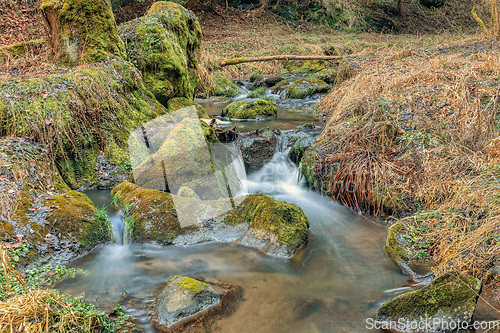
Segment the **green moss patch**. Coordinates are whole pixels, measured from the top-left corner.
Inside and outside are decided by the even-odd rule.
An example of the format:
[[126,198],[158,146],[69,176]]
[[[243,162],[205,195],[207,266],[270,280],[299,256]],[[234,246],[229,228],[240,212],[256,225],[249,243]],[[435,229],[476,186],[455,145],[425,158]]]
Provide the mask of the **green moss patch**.
[[206,119],[210,118],[207,113],[207,112],[204,107],[197,103],[193,101],[183,97],[175,97],[177,98],[173,98],[168,101],[168,110],[171,112],[176,111],[183,108],[191,106],[195,106],[197,111],[199,119],[200,118]]
[[202,38],[202,33],[198,20],[194,14],[178,4],[162,1],[154,4],[146,15],[124,24],[119,27],[118,31],[125,44],[128,58],[143,74],[146,85],[154,94],[160,102],[167,106],[167,100],[173,97],[185,97],[192,100],[198,84],[198,76],[196,68],[198,63]]
[[120,60],[113,60],[91,66],[84,66],[64,73],[29,79],[8,81],[0,83],[0,136],[15,136],[27,138],[42,145],[47,148],[51,157],[55,160],[65,182],[73,188],[94,186],[98,186],[105,181],[105,173],[99,174],[96,170],[98,159],[103,157],[115,174],[127,172],[130,166],[127,144],[129,133],[139,125],[168,112],[154,97],[145,86],[138,71],[130,63]]
[[222,114],[222,116],[229,118],[236,119],[253,119],[262,118],[277,117],[277,105],[273,102],[262,99],[257,100],[257,101],[250,103],[239,101],[232,103],[225,108]]
[[197,294],[209,286],[205,283],[188,277],[177,277],[178,279],[182,279],[182,280],[179,284],[180,287],[185,289],[193,293],[193,294]]
[[250,224],[250,228],[269,231],[277,236],[280,242],[284,243],[291,249],[296,249],[306,241],[308,237],[309,222],[307,217],[300,207],[289,203],[285,203],[277,201],[267,196],[258,194],[254,194],[246,197],[242,203],[233,211],[228,214],[223,222],[233,225],[246,222]]
[[291,84],[288,88],[285,95],[289,98],[302,99],[308,96],[318,93],[324,93],[330,91],[330,86],[323,81],[316,79],[300,79]]
[[451,272],[438,277],[429,284],[421,289],[400,295],[382,305],[378,312],[377,319],[383,321],[397,321],[403,318],[409,321],[431,319],[434,317],[448,317],[450,321],[470,321],[475,308],[479,293],[481,289],[481,281],[473,277],[457,272]]

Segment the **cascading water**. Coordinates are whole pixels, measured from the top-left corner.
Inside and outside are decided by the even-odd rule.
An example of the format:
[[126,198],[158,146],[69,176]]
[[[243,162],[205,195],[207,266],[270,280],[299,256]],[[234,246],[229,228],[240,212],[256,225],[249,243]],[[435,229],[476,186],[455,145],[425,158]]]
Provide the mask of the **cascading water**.
[[[159,292],[163,284],[175,275],[211,277],[243,287],[245,301],[239,304],[234,314],[217,322],[219,332],[364,332],[366,318],[374,314],[378,306],[384,299],[376,300],[387,290],[401,286],[407,279],[394,269],[382,250],[385,238],[385,229],[377,223],[351,211],[310,190],[298,176],[298,168],[287,159],[288,150],[280,149],[263,168],[247,176],[247,190],[251,193],[265,193],[279,200],[295,203],[305,211],[311,223],[309,243],[290,260],[264,255],[254,249],[228,244],[214,243],[186,246],[162,246],[143,244],[133,244],[126,246],[117,243],[102,246],[72,265],[86,270],[87,274],[63,281],[57,286],[62,290],[76,295],[85,292],[86,298],[109,310],[118,304],[125,304],[132,319],[138,322],[144,332],[157,332],[149,321],[149,314],[154,298]],[[93,191],[87,194],[100,206],[110,204],[109,191]],[[120,212],[109,210],[117,240],[123,232]]]
[[[334,202],[309,189],[300,177],[297,166],[289,161],[285,142],[281,141],[274,157],[259,170],[247,176],[240,194],[249,193],[264,193],[278,200],[298,204],[308,216],[310,223],[309,242],[291,260],[265,255],[254,249],[233,244],[216,242],[185,246],[178,245],[162,246],[150,244],[135,244],[125,245],[123,216],[111,206],[110,191],[92,191],[86,192],[97,206],[107,206],[116,242],[98,247],[88,255],[72,264],[88,273],[64,280],[57,286],[63,291],[75,295],[85,292],[86,298],[104,309],[109,310],[122,303],[143,332],[156,332],[150,321],[150,311],[155,297],[161,290],[164,283],[176,275],[213,278],[243,287],[245,300],[239,304],[232,315],[217,322],[216,332],[368,332],[365,327],[367,318],[374,315],[380,304],[394,295],[407,280],[394,266],[382,251],[386,235],[385,227]],[[264,122],[242,122],[239,126],[250,132],[269,125],[282,130],[297,128],[301,123],[318,121],[313,115],[288,111],[312,105],[316,100],[288,100],[276,95],[278,106],[278,118]],[[224,105],[205,103],[206,110],[213,115],[219,115]],[[239,159],[234,159],[233,167],[243,174],[244,168]],[[237,98],[249,99],[242,95]],[[231,151],[236,147],[229,145]]]

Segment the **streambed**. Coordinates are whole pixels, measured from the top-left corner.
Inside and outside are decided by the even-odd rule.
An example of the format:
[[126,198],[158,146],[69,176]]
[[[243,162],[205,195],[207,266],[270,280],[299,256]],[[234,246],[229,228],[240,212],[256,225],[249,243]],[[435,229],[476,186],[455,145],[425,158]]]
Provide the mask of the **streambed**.
[[[118,304],[124,304],[132,319],[146,332],[156,332],[150,321],[150,311],[155,297],[161,290],[164,283],[176,275],[209,277],[243,287],[244,298],[233,314],[217,323],[213,331],[226,332],[365,332],[365,319],[374,316],[380,304],[402,291],[401,287],[409,280],[397,270],[382,250],[386,236],[385,226],[380,222],[354,212],[313,191],[300,179],[297,166],[288,160],[288,150],[276,152],[272,160],[257,171],[246,176],[248,193],[264,193],[278,200],[297,204],[306,212],[311,224],[309,242],[290,260],[264,255],[254,249],[233,244],[213,243],[185,246],[160,246],[148,244],[126,244],[121,237],[122,231],[121,212],[114,209],[111,204],[110,191],[95,190],[86,192],[97,206],[107,206],[109,216],[114,228],[116,243],[100,246],[84,257],[71,263],[71,267],[82,268],[86,273],[63,281],[56,286],[69,294],[76,295],[85,292],[86,299],[109,311]],[[247,131],[270,126],[284,130],[294,128],[304,122],[318,122],[314,115],[287,111],[292,108],[303,108],[313,103],[315,99],[280,102],[278,119],[266,121],[240,123],[240,130]],[[204,106],[211,115],[217,115],[225,105],[206,102]],[[235,99],[246,99],[243,95]]]

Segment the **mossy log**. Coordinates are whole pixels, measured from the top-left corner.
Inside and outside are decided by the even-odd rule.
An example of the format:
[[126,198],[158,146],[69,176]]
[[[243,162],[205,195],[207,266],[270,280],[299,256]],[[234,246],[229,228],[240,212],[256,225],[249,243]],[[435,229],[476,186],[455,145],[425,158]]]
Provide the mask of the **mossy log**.
[[221,61],[217,64],[221,67],[245,63],[254,62],[261,62],[277,60],[287,61],[288,60],[339,60],[345,58],[342,56],[310,56],[288,55],[273,55],[275,56],[252,57],[243,57],[224,60]]

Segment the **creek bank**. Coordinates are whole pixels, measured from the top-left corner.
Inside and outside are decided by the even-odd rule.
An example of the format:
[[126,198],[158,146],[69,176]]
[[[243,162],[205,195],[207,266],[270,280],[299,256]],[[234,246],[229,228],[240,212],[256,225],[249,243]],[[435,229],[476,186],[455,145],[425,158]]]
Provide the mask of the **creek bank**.
[[88,251],[98,244],[104,243],[111,240],[111,236],[109,222],[105,215],[99,213],[86,195],[69,189],[58,172],[48,150],[37,144],[22,138],[0,138],[0,197],[2,201],[2,206],[0,212],[0,236],[9,248],[24,247],[25,251],[20,251],[14,260],[19,267],[24,267],[36,261],[40,264],[47,263],[55,264],[74,258]]
[[390,322],[431,323],[432,329],[430,330],[426,327],[422,330],[414,330],[416,331],[427,332],[431,331],[435,332],[452,331],[452,328],[458,323],[470,323],[473,315],[482,285],[480,280],[462,273],[454,272],[449,272],[435,279],[428,285],[418,290],[409,292],[398,296],[382,305],[378,312],[376,319],[381,322]]
[[156,298],[153,313],[153,321],[157,329],[161,332],[198,331],[205,331],[210,329],[215,321],[229,315],[234,311],[236,306],[242,299],[242,289],[226,283],[222,283],[211,279],[193,278],[181,276],[176,276],[168,282],[166,287],[162,291]]
[[[360,73],[337,86],[319,103],[319,109],[330,117],[322,134],[311,148],[307,149],[300,163],[301,172],[315,188],[336,200],[358,211],[393,217],[394,226],[390,228],[385,250],[389,257],[413,279],[422,278],[406,268],[412,261],[433,263],[432,271],[438,279],[451,271],[460,271],[480,280],[487,289],[497,284],[500,278],[493,267],[499,267],[497,258],[490,254],[498,252],[498,244],[492,232],[498,228],[499,205],[493,193],[498,193],[497,177],[499,173],[496,143],[498,139],[498,118],[481,118],[489,114],[488,99],[497,93],[489,84],[500,71],[496,62],[485,65],[481,43],[407,53],[403,59],[395,54],[393,59],[374,70],[376,59],[358,63]],[[482,88],[470,95],[462,92],[457,95],[445,93],[459,81]],[[429,70],[448,71],[450,64],[459,68],[451,77],[446,75],[437,79],[428,75]],[[480,75],[472,77],[466,69],[472,66],[479,69]],[[425,62],[418,58],[422,52],[426,54]],[[498,55],[498,47],[492,47],[492,54]],[[466,124],[474,124],[474,132],[467,128]],[[426,97],[416,101],[423,90]]]

